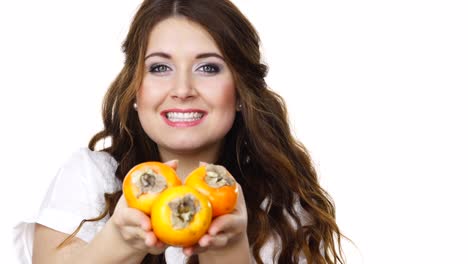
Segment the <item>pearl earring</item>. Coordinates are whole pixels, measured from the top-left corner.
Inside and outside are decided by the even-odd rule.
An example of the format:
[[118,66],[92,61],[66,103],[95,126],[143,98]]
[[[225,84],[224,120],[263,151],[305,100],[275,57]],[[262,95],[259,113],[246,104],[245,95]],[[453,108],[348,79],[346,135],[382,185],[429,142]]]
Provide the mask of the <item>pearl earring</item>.
[[242,109],[242,105],[240,102],[237,106],[236,110],[239,111]]
[[138,107],[136,102],[134,102],[133,107],[136,111]]

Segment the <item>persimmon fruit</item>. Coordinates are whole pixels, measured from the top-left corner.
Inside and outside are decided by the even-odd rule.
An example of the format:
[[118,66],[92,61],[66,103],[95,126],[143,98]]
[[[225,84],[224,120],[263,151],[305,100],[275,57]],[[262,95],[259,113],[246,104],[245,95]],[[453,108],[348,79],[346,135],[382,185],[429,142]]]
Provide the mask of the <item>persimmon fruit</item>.
[[214,217],[232,212],[236,206],[238,195],[238,188],[237,183],[232,175],[228,172],[226,168],[220,165],[207,164],[199,167],[190,173],[185,180],[184,185],[193,187],[208,198],[211,203],[213,210],[213,217]]
[[154,161],[144,162],[136,165],[128,172],[123,181],[122,190],[125,198],[129,207],[136,208],[149,215],[151,214],[151,209],[154,202],[160,193],[169,188],[181,185],[182,183],[173,168],[163,163]]
[[211,223],[212,217],[212,209],[208,198],[200,193],[195,189],[189,186],[182,185],[166,189],[156,199],[152,207],[151,216],[151,220],[153,231],[158,239],[169,245],[183,247],[191,246],[197,243],[202,236],[206,233]]

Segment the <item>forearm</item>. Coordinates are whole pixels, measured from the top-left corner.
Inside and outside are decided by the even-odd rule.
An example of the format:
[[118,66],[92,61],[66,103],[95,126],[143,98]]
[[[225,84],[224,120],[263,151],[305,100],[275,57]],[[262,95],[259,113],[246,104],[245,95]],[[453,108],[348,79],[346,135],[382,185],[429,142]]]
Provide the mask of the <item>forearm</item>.
[[252,263],[251,258],[248,239],[246,234],[233,244],[229,244],[229,246],[223,249],[209,250],[203,253],[199,253],[199,262],[203,264],[211,263],[214,264],[220,263],[225,264],[248,264]]
[[77,263],[100,263],[104,264],[119,263],[140,264],[147,252],[137,250],[124,242],[116,226],[109,222],[103,228],[88,245],[86,245],[77,257]]
[[56,248],[68,235],[41,225],[36,225],[34,245],[32,260],[32,264],[51,264],[66,263],[70,264],[119,263],[140,263],[144,257],[145,253],[132,248],[123,241],[115,226],[108,222],[89,244],[78,238],[73,238],[68,242],[59,248]]

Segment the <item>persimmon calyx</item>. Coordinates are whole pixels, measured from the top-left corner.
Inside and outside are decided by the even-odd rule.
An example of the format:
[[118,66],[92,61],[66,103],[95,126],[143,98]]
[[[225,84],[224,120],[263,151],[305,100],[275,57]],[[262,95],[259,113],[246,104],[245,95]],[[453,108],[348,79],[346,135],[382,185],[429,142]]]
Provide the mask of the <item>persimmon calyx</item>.
[[223,166],[211,164],[207,164],[209,165],[206,165],[206,171],[205,182],[211,187],[215,188],[219,188],[225,186],[231,186],[235,184],[235,182],[228,172]]
[[190,194],[188,194],[181,197],[175,199],[168,203],[169,209],[170,207],[172,212],[171,217],[173,229],[177,230],[182,229],[188,226],[200,209],[198,202],[194,196]]
[[133,173],[132,178],[132,183],[138,188],[138,192],[136,196],[137,198],[146,193],[151,194],[156,194],[162,191],[167,188],[167,182],[164,176],[160,175],[156,173],[150,168],[145,168],[140,170]]

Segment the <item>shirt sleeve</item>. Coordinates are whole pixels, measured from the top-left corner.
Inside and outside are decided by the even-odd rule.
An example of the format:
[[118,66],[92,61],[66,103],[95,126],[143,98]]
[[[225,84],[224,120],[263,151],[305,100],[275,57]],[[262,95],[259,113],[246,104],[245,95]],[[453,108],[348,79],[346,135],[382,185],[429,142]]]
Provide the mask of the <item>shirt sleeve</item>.
[[[86,149],[81,149],[73,154],[69,160],[61,167],[49,187],[38,214],[36,222],[50,228],[70,235],[79,225],[82,220],[96,217],[102,213],[105,206],[104,193],[116,191],[118,184],[115,180],[112,161],[107,154],[93,152]],[[80,230],[76,236],[86,242],[90,242],[94,236],[104,225],[108,218],[107,216],[99,221],[84,223]]]

